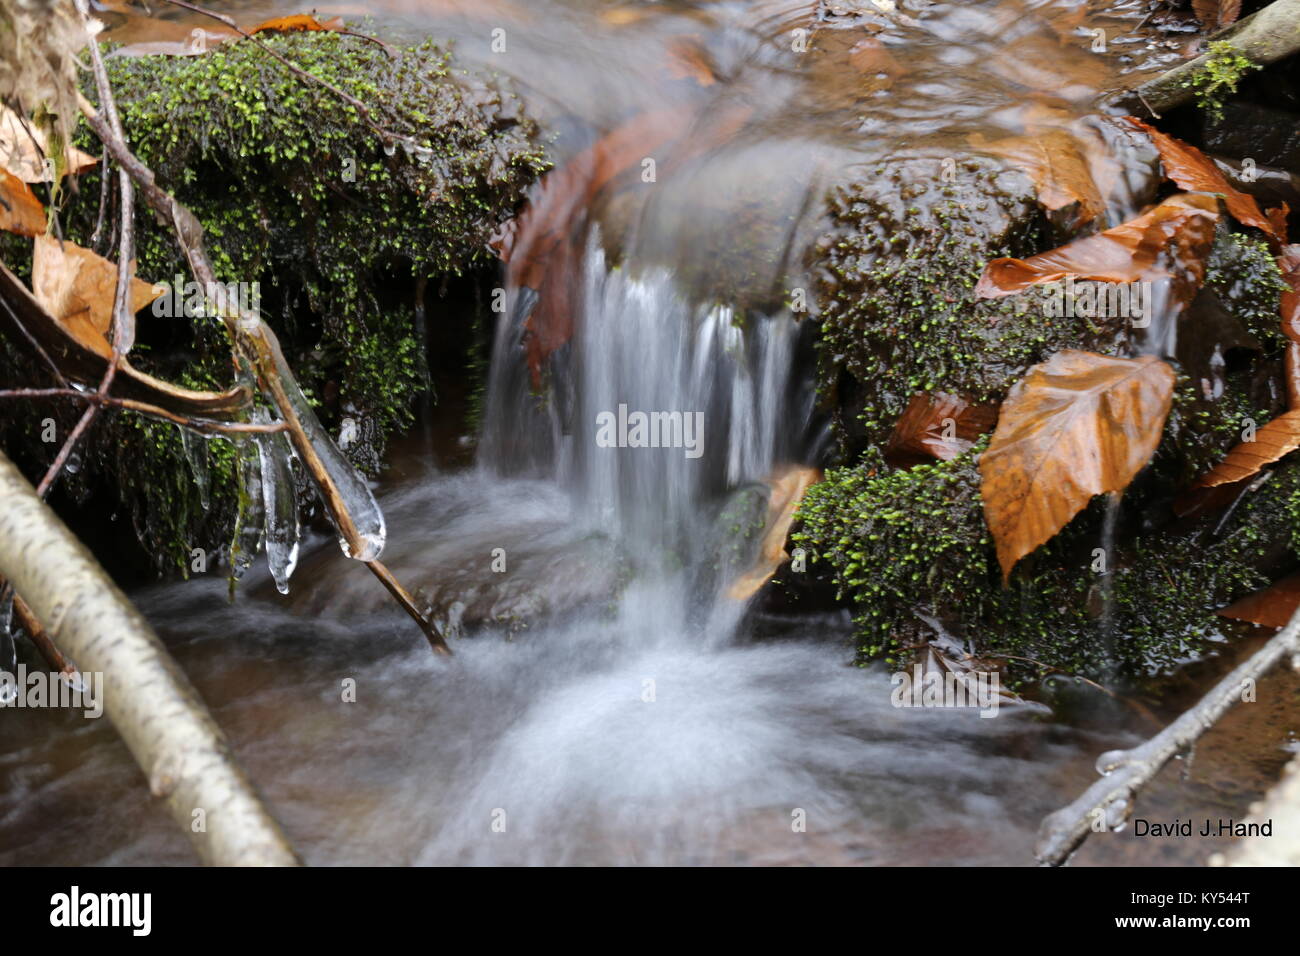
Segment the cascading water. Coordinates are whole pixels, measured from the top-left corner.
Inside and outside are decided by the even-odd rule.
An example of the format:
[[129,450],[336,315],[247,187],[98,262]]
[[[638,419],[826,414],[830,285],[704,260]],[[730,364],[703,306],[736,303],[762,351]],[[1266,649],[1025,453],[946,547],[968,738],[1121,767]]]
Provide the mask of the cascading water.
[[[807,321],[717,291],[738,284],[769,294],[793,270],[835,169],[889,165],[915,149],[966,150],[974,130],[994,139],[1076,117],[1110,74],[1078,38],[1078,4],[1036,0],[947,4],[738,3],[645,5],[633,30],[618,31],[588,2],[531,4],[517,30],[506,5],[445,2],[461,19],[432,24],[421,0],[386,0],[414,35],[452,39],[462,63],[513,72],[546,125],[561,130],[557,164],[632,116],[681,107],[681,149],[657,151],[660,183],[598,222],[560,279],[574,283],[578,323],[535,389],[521,344],[538,289],[510,288],[497,331],[477,467],[441,474],[427,458],[401,460],[376,509],[363,485],[348,490],[364,536],[450,631],[455,659],[437,659],[369,575],[329,540],[305,540],[287,601],[278,594],[298,554],[281,439],[246,441],[240,455],[249,490],[242,561],[265,539],[275,573],[249,566],[234,604],[217,574],[164,586],[136,597],[198,688],[297,848],[310,863],[1028,863],[1038,821],[1091,781],[1093,754],[1136,739],[1113,725],[1100,735],[1009,708],[990,721],[971,710],[894,707],[886,669],[850,668],[854,632],[846,611],[781,618],[727,597],[727,583],[748,566],[749,529],[762,522],[765,482],[784,466],[818,461]],[[6,713],[0,757],[0,863],[192,863],[188,841],[157,808],[112,728],[58,711]],[[598,438],[603,415],[622,433],[620,412],[701,414],[698,451],[681,447],[606,447]],[[894,90],[876,69],[862,23],[903,11],[886,35],[909,78]],[[1164,819],[1201,813],[1204,804],[1180,788],[1143,795]],[[797,66],[789,38],[814,24],[828,57]],[[1141,349],[1172,350],[1172,325],[1159,310]],[[509,24],[509,56],[497,56],[486,39],[500,21]],[[699,35],[708,63],[682,58],[682,39]],[[201,481],[206,457],[193,441],[186,448]],[[1094,840],[1084,854],[1123,853]],[[1190,841],[1181,862],[1205,856]],[[710,254],[745,247],[725,263]]]

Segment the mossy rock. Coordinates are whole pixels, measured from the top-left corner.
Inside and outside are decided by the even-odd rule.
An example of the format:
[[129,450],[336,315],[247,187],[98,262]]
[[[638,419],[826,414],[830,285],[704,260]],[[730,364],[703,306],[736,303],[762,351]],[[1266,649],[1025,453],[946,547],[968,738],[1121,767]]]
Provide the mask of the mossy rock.
[[[197,57],[109,58],[109,75],[131,148],[202,221],[219,280],[259,284],[263,318],[277,330],[289,361],[327,428],[336,434],[344,417],[358,425],[347,453],[360,468],[376,473],[388,436],[411,423],[413,401],[428,385],[424,346],[416,320],[416,283],[493,269],[486,241],[519,206],[524,192],[546,165],[536,127],[510,93],[455,68],[449,54],[432,42],[393,51],[355,36],[320,32],[267,36],[262,42],[310,74],[369,106],[369,117],[322,85],[302,80],[253,42],[234,42]],[[191,547],[221,550],[229,537],[236,498],[232,455],[213,455],[212,508],[203,509],[188,473],[173,426],[108,415],[68,490],[78,499],[106,486],[131,515],[142,543],[158,567],[186,567]],[[142,311],[134,362],[148,372],[194,386],[228,386],[232,376],[226,332],[216,319],[197,317],[187,308],[185,317],[159,318]],[[152,282],[188,275],[170,234],[141,202],[137,209],[138,275]],[[89,246],[99,208],[99,172],[85,175],[62,213],[66,235]],[[53,456],[16,416],[0,422],[0,441],[35,468]],[[22,351],[6,359],[8,380],[31,382],[37,365]],[[29,267],[30,251],[4,247],[5,262],[20,271]],[[80,145],[99,152],[83,127]],[[436,340],[440,317],[433,313],[429,338]],[[111,236],[102,238],[99,250],[110,255]],[[398,138],[387,142],[371,124]]]
[[940,620],[950,632],[966,639],[977,654],[1006,658],[1021,673],[1042,673],[1031,662],[1070,673],[1096,676],[1122,672],[1133,675],[1164,669],[1201,651],[1222,629],[1214,610],[1268,582],[1266,572],[1295,561],[1300,545],[1300,466],[1285,467],[1217,527],[1218,517],[1208,518],[1192,527],[1141,534],[1141,521],[1121,520],[1115,549],[1099,564],[1099,527],[1106,504],[1099,498],[1046,547],[1027,558],[1005,588],[982,512],[977,447],[955,460],[894,470],[878,460],[830,471],[803,499],[794,541],[808,550],[816,573],[818,564],[856,611],[862,658],[902,659],[904,652],[934,636],[924,616]]

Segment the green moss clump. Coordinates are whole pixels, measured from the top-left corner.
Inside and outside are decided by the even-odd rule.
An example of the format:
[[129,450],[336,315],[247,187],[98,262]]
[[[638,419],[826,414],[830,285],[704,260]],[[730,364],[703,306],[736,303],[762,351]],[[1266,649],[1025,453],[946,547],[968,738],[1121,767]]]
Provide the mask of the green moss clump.
[[1249,71],[1261,69],[1260,65],[1251,60],[1225,41],[1216,41],[1209,44],[1207,63],[1203,68],[1182,85],[1195,91],[1197,104],[1214,120],[1222,119],[1224,98],[1236,92],[1239,81]]
[[[377,472],[388,436],[411,422],[413,401],[427,385],[425,344],[415,336],[416,282],[492,268],[486,241],[513,213],[545,164],[536,127],[511,95],[455,68],[447,52],[430,43],[390,52],[361,38],[320,31],[263,37],[264,43],[306,71],[367,105],[369,117],[324,87],[296,76],[256,44],[236,41],[197,57],[110,58],[108,71],[128,139],[134,151],[202,222],[219,280],[259,285],[262,317],[276,330],[289,361],[327,429],[337,435],[344,417],[359,426],[346,452],[363,471]],[[74,500],[84,500],[89,488],[109,488],[133,517],[142,544],[160,569],[183,565],[192,546],[216,553],[226,548],[237,507],[235,470],[222,464],[212,472],[211,508],[202,509],[173,428],[113,414],[97,425],[83,470],[67,483]],[[133,364],[171,381],[224,389],[232,382],[230,351],[222,325],[186,304],[185,315],[163,318],[142,312]],[[138,233],[138,275],[153,282],[190,278],[172,237],[140,200],[135,219]],[[98,215],[101,174],[86,173],[62,214],[66,236],[87,247]],[[0,421],[0,441],[34,473],[54,452],[30,438],[27,407]],[[7,380],[32,383],[40,368],[19,346],[1,371]],[[20,272],[30,263],[30,246],[5,251],[6,262]],[[83,126],[78,145],[100,152]],[[372,123],[400,139],[387,146]],[[96,250],[111,255],[111,236]],[[430,315],[430,331],[437,336],[437,312]]]
[[856,609],[861,659],[888,658],[932,636],[931,628],[917,613],[942,621],[951,632],[966,637],[976,654],[1004,658],[1025,675],[1037,670],[1027,662],[1082,675],[1141,674],[1168,667],[1197,652],[1220,631],[1213,610],[1267,582],[1261,568],[1275,564],[1280,550],[1300,543],[1300,466],[1286,469],[1236,512],[1216,538],[1209,526],[1187,533],[1158,532],[1141,536],[1120,536],[1104,565],[1098,563],[1099,525],[1105,502],[1099,498],[1044,548],[1024,559],[1005,588],[982,512],[977,447],[955,460],[893,471],[872,455],[865,464],[831,470],[803,499],[794,540],[808,549],[814,562],[824,562],[837,587]]
[[840,436],[852,450],[884,441],[914,392],[953,391],[978,402],[999,398],[1024,370],[1051,352],[1066,347],[1101,348],[1113,338],[1113,331],[1091,325],[1086,319],[1047,316],[1040,294],[1026,294],[994,300],[976,300],[973,289],[986,264],[995,257],[1031,255],[1041,242],[1043,222],[1026,178],[983,158],[967,158],[946,181],[940,160],[893,161],[830,193],[832,229],[813,249],[821,327],[819,386],[840,408]]

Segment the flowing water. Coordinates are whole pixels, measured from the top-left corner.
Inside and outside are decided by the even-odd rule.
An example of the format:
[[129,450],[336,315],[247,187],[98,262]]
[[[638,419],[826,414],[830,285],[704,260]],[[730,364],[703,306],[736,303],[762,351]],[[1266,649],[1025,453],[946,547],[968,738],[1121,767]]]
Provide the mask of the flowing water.
[[[957,4],[740,2],[648,5],[411,3],[372,6],[391,35],[452,37],[461,60],[506,74],[550,129],[562,164],[646,110],[670,118],[653,179],[596,190],[570,221],[578,240],[556,268],[576,320],[572,338],[550,357],[550,388],[540,402],[523,352],[523,325],[538,291],[512,280],[496,334],[477,462],[470,468],[441,468],[426,452],[394,451],[395,476],[380,490],[389,539],[383,559],[434,609],[452,638],[455,658],[437,659],[372,578],[325,539],[306,539],[287,599],[262,569],[249,570],[232,605],[216,577],[142,591],[136,599],[192,677],[298,849],[310,863],[1029,864],[1037,822],[1089,783],[1096,753],[1134,742],[1156,726],[1086,690],[1061,714],[1010,705],[989,721],[973,710],[895,709],[886,670],[852,668],[852,628],[845,611],[780,617],[727,594],[750,558],[743,529],[762,517],[769,478],[816,462],[828,442],[809,374],[813,327],[783,305],[802,277],[800,251],[817,232],[824,190],[862,165],[1020,130],[1046,108],[1063,124],[1092,124],[1085,103],[1123,69],[1158,66],[1168,52],[1149,46],[1105,57],[1088,50],[1088,29],[1132,27],[1140,5],[1026,1]],[[0,862],[140,863],[190,861],[188,844],[154,803],[111,727],[61,712],[15,711],[0,721]],[[1287,755],[1261,715],[1230,732],[1259,738],[1252,759],[1207,737],[1192,780],[1167,771],[1140,807],[1159,819],[1243,809]],[[677,447],[603,447],[597,423],[620,410],[682,413]],[[1122,833],[1094,837],[1080,861],[1200,862],[1216,841],[1150,848]],[[874,23],[901,67],[845,70]],[[1111,197],[1113,217],[1131,211],[1142,174],[1122,169]],[[790,48],[791,31],[817,29],[824,59],[802,66]],[[273,542],[281,579],[290,560],[283,526]],[[507,51],[496,56],[488,43],[493,29],[505,29]],[[298,12],[273,5],[249,13]]]

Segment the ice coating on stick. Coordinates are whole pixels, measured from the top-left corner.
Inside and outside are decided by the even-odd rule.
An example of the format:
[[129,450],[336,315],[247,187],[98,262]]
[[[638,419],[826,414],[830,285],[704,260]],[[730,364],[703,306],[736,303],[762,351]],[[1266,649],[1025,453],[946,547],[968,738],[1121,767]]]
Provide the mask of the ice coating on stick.
[[201,506],[206,512],[210,506],[210,476],[208,464],[208,454],[207,439],[198,433],[182,426],[178,426],[180,433],[185,456],[195,480],[199,493]]
[[238,438],[235,443],[239,458],[239,467],[241,486],[239,516],[231,556],[231,580],[239,580],[251,565],[261,545],[263,533],[265,504],[262,488],[261,452],[257,442],[247,438]]

